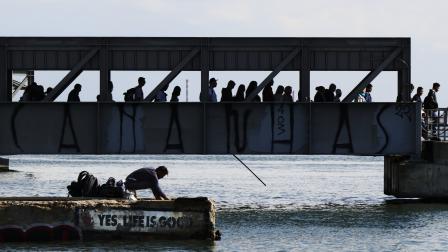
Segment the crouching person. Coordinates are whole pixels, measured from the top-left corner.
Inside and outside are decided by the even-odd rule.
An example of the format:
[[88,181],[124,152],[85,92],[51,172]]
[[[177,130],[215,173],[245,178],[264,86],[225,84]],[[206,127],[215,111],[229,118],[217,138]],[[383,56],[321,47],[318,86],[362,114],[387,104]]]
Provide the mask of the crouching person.
[[151,189],[154,195],[157,200],[170,200],[162,191],[159,186],[158,180],[168,175],[168,169],[164,166],[160,166],[156,169],[150,168],[142,168],[135,171],[128,175],[125,182],[125,189],[132,193],[137,197],[136,190]]

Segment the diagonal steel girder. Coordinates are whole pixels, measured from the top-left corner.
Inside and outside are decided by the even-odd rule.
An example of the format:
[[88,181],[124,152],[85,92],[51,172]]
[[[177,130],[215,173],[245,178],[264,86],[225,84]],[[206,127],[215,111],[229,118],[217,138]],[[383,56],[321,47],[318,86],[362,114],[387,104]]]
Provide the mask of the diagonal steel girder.
[[246,97],[245,101],[252,101],[258,93],[262,91],[266,85],[274,79],[277,74],[281,71],[299,54],[300,50],[299,48],[296,48],[288,54],[272,72],[260,83],[254,91],[250,93],[248,97]]
[[44,101],[54,101],[82,72],[85,65],[98,53],[99,49],[100,48],[94,48],[91,50],[77,63],[75,65],[71,70],[53,89],[45,98]]
[[200,52],[200,48],[194,48],[188,55],[184,57],[180,63],[159,83],[151,92],[148,96],[146,96],[144,100],[147,101],[153,101],[159,91],[177,77],[184,67]]
[[355,99],[358,94],[362,92],[362,90],[378,76],[385,68],[389,66],[397,56],[401,53],[402,49],[400,48],[396,48],[393,52],[389,54],[387,58],[375,69],[365,76],[355,88],[341,101],[344,102],[351,102]]

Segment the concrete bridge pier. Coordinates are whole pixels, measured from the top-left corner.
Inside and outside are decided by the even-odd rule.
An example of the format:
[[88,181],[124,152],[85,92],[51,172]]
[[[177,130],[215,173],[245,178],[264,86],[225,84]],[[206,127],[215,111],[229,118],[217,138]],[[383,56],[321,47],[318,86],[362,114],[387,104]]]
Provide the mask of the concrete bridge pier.
[[10,171],[9,170],[9,159],[1,158],[0,156],[0,172]]
[[421,198],[448,199],[448,142],[443,142],[428,141],[423,143],[421,158],[416,160],[409,159],[409,157],[401,156],[385,156],[384,163],[384,193],[387,195],[392,195],[399,198]]

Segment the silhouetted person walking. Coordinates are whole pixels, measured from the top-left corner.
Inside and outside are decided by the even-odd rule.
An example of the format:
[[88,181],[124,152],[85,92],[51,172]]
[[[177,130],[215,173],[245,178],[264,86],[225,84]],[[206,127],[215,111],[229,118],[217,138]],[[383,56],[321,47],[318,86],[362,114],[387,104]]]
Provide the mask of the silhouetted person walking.
[[335,93],[336,87],[336,85],[332,83],[333,84],[330,84],[329,88],[325,90],[325,101],[328,102],[334,102],[335,96],[334,91]]
[[38,101],[38,100],[40,97],[41,96],[40,91],[41,91],[38,84],[34,82],[32,86],[31,86],[29,99],[27,100],[32,101]]
[[48,87],[46,90],[45,95],[48,95],[50,93],[52,93],[50,92],[54,89],[52,87]]
[[319,86],[315,88],[317,92],[316,93],[314,97],[314,102],[325,102],[325,88],[323,86]]
[[424,108],[427,109],[436,109],[438,108],[438,104],[436,94],[439,91],[440,85],[439,83],[433,83],[433,88],[429,90],[428,94],[425,98],[424,101]]
[[371,96],[372,88],[373,88],[372,84],[368,84],[366,87],[365,94],[365,102],[370,103],[372,102],[372,98]]
[[292,87],[290,86],[286,86],[284,90],[283,98],[282,101],[285,102],[293,102],[292,91]]
[[45,94],[44,87],[42,85],[38,85],[35,87],[35,91],[34,94],[32,98],[33,101],[41,101],[45,98]]
[[297,102],[302,102],[302,97],[301,99],[302,95],[301,94],[302,90],[299,90],[298,93],[298,97]]
[[421,97],[423,94],[423,87],[418,87],[416,93],[412,98],[411,101],[414,102],[422,103],[422,101]]
[[217,80],[215,78],[211,78],[209,81],[209,85],[207,97],[207,101],[210,102],[217,102],[217,97],[215,92],[214,89],[217,85]]
[[356,99],[355,98],[355,102],[366,103],[371,103],[372,101],[371,93],[373,86],[370,84],[368,84],[364,90],[362,91],[364,92],[359,93]]
[[232,99],[237,102],[241,102],[245,100],[245,86],[244,84],[240,84],[237,90],[235,97]]
[[108,86],[108,91],[105,96],[104,101],[113,101],[112,93],[113,89],[113,82],[111,81],[109,81]]
[[166,102],[167,100],[167,95],[166,90],[167,90],[169,86],[168,84],[163,87],[162,88],[162,89],[158,91],[155,98],[155,102]]
[[264,88],[262,93],[263,101],[264,102],[270,102],[274,101],[274,96],[273,92],[272,87],[274,83],[274,81],[270,81]]
[[[438,109],[438,104],[436,94],[439,91],[440,85],[439,83],[433,83],[433,87],[429,90],[428,94],[425,98],[423,104],[425,110],[431,110],[424,113],[428,116],[425,121],[425,122],[427,126],[433,129],[428,132],[431,135],[429,139],[440,141],[440,140],[437,133],[436,127],[434,127],[434,123],[436,123],[437,125],[438,119],[434,120],[429,119],[432,117],[436,119],[439,115],[436,109]],[[431,125],[432,127],[429,126]]]
[[[248,98],[250,94],[256,90],[257,86],[257,82],[255,81],[251,81],[249,84],[247,89],[246,90],[246,99]],[[257,102],[261,102],[261,99],[259,95],[257,95],[250,101]]]
[[282,102],[283,100],[283,98],[284,88],[285,90],[284,86],[280,85],[279,85],[276,90],[275,94],[274,95],[274,101],[277,102]]
[[[108,92],[105,94],[104,101],[113,101],[112,93],[113,89],[113,82],[111,81],[109,81],[108,86]],[[97,95],[97,97],[96,97],[98,102],[101,101],[101,95]]]
[[[396,102],[403,102],[403,100],[401,92],[399,92],[399,94],[397,96]],[[414,89],[415,88],[413,84],[409,84],[410,93],[411,95]]]
[[33,96],[37,87],[37,83],[35,82],[33,82],[26,87],[24,92],[21,98],[20,97],[20,101],[32,101],[34,97]]
[[181,88],[179,86],[175,86],[172,92],[172,96],[171,97],[170,102],[179,102],[179,97],[181,93]]
[[139,77],[138,80],[138,84],[134,89],[133,101],[142,101],[144,100],[144,96],[143,91],[142,89],[146,82],[145,78],[143,77]]
[[81,90],[82,86],[79,84],[75,84],[75,85],[72,91],[69,93],[67,101],[70,102],[80,102],[79,94]]
[[230,80],[228,83],[226,88],[222,88],[221,95],[221,102],[226,102],[231,101],[233,100],[233,96],[232,91],[236,84],[235,83],[233,80]]
[[336,92],[335,90],[336,95],[334,99],[334,102],[341,102],[341,100],[340,100],[342,95],[342,91],[340,89],[336,89]]

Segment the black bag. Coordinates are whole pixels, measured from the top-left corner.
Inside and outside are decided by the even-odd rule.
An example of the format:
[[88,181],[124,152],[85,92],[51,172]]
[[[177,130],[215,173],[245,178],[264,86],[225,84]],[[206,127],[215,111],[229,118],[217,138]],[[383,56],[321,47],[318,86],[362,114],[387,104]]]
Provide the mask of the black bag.
[[79,183],[76,181],[72,181],[70,185],[68,186],[67,187],[69,195],[73,197],[80,197],[82,196],[81,192],[81,188]]
[[73,197],[98,197],[99,195],[99,190],[98,179],[94,176],[90,174],[86,171],[82,171],[78,176],[78,180],[76,181],[72,181],[72,182],[67,188],[69,192],[69,194]]
[[128,89],[124,94],[123,92],[124,97],[124,101],[134,101],[135,89],[137,88],[133,87],[135,88]]
[[99,191],[99,193],[100,197],[113,198],[123,198],[124,196],[124,191],[122,187],[122,181],[115,183],[115,179],[112,177],[110,177],[106,183],[100,186]]

